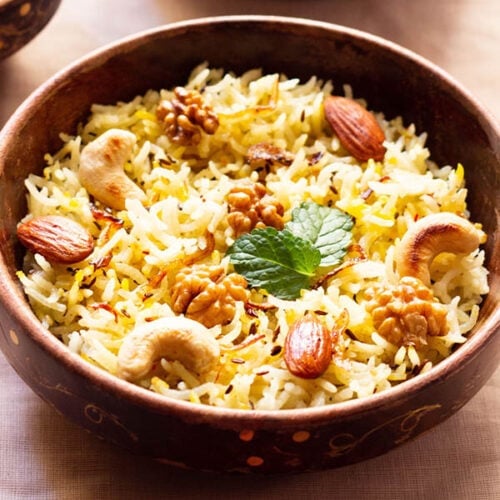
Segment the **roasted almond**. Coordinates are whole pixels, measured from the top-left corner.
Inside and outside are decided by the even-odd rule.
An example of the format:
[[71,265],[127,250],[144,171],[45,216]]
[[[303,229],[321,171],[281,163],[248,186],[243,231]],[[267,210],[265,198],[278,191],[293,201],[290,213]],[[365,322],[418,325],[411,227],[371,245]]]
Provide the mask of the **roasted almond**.
[[385,138],[384,132],[377,121],[374,115],[353,99],[337,96],[328,96],[324,102],[324,110],[326,118],[332,129],[338,137],[341,143],[348,152],[358,160],[363,162],[372,159],[380,162],[384,157],[386,149],[383,145]]
[[88,230],[78,223],[67,217],[56,215],[48,215],[36,217],[19,224],[17,230],[18,237],[22,244],[34,253],[38,253],[51,262],[69,264],[78,262],[86,258],[93,250],[94,246],[94,242],[92,237]]
[[332,340],[332,336],[330,332],[314,313],[307,313],[304,317],[296,321],[290,328],[285,341],[284,350],[284,359],[288,369],[292,374],[305,379],[312,379],[321,376],[327,368],[331,360],[333,352]]

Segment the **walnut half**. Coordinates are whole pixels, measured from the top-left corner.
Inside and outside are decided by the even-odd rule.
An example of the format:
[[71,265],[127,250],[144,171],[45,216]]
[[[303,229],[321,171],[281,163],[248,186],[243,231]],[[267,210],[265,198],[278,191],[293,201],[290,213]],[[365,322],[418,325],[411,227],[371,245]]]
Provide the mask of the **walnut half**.
[[215,133],[219,125],[218,117],[213,111],[210,106],[204,104],[202,95],[197,90],[188,90],[183,87],[176,87],[174,90],[174,97],[170,100],[165,100],[161,101],[157,109],[157,117],[163,124],[167,135],[172,142],[182,145],[195,145],[199,143],[201,139],[201,132],[211,135]]
[[378,285],[367,291],[368,300],[366,307],[367,311],[371,314],[375,328],[386,340],[398,346],[405,345],[413,345],[417,348],[425,346],[427,342],[427,336],[442,336],[448,332],[447,319],[447,308],[435,299],[431,290],[422,283],[419,279],[411,277],[403,277],[397,286]]
[[283,217],[284,209],[282,205],[272,196],[267,194],[266,187],[260,183],[248,184],[242,184],[231,189],[227,196],[229,208],[228,223],[232,228],[236,237],[257,227],[271,226],[279,230],[283,229],[284,225]]
[[247,283],[244,277],[235,273],[227,275],[221,266],[198,265],[184,268],[176,276],[172,291],[172,308],[175,313],[182,314],[189,318],[197,321],[209,328],[219,324],[228,324],[234,317],[236,301],[246,301],[248,298]]

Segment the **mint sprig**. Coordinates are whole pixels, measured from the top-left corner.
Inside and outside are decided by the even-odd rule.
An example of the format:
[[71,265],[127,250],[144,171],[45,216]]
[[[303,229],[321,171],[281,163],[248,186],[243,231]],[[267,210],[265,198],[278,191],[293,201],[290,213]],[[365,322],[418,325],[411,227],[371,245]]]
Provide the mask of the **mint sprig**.
[[352,239],[352,233],[353,221],[352,217],[339,209],[322,206],[313,202],[305,202],[292,210],[292,220],[286,224],[286,228],[295,235],[311,242],[321,252],[321,260],[320,267],[328,267],[337,265],[341,262]]
[[309,287],[311,279],[321,260],[321,253],[308,241],[297,237],[288,230],[278,231],[271,227],[261,229],[257,229],[238,238],[228,251],[235,270],[246,278],[250,286],[254,288],[262,288],[279,298],[293,299],[298,297],[301,289]]
[[339,264],[345,255],[352,238],[353,219],[347,214],[337,209],[322,206],[312,202],[305,202],[292,211],[292,220],[288,222],[283,230],[279,231],[271,227],[257,229],[238,238],[227,252],[236,271],[245,277],[252,288],[262,288],[279,298],[294,299],[300,295],[300,291],[310,287],[312,278],[316,276],[318,268],[331,267]]

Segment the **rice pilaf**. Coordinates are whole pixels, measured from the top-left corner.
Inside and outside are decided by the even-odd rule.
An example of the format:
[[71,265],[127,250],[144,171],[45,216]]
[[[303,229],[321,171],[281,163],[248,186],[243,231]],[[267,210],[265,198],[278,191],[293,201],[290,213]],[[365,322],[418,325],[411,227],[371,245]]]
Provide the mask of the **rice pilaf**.
[[[199,373],[181,358],[169,355],[153,360],[148,373],[133,382],[171,398],[229,408],[271,410],[325,405],[369,396],[431,369],[466,339],[478,316],[481,296],[489,292],[483,251],[479,248],[468,254],[441,253],[429,264],[432,281],[425,291],[430,298],[425,309],[440,308],[444,331],[416,339],[398,339],[377,326],[374,302],[380,289],[393,300],[402,284],[394,260],[403,235],[419,220],[435,213],[452,213],[468,218],[463,166],[437,166],[430,158],[425,133],[418,133],[413,125],[405,126],[401,117],[388,120],[380,113],[373,113],[385,136],[383,160],[357,161],[345,148],[324,117],[323,101],[334,92],[333,83],[313,77],[305,82],[253,69],[239,76],[203,65],[196,67],[182,90],[151,90],[129,102],[92,106],[91,115],[74,136],[63,134],[64,146],[54,154],[47,154],[43,174],[27,178],[28,213],[23,222],[45,215],[59,214],[78,222],[91,233],[95,244],[89,256],[71,265],[52,262],[37,252],[27,252],[23,271],[17,273],[36,315],[51,332],[85,360],[113,374],[120,374],[118,354],[126,338],[137,328],[165,318],[187,317],[204,325],[204,332],[218,344],[218,360],[207,372]],[[292,227],[297,208],[334,209],[352,223],[344,226],[348,243],[338,263],[317,266],[295,298],[253,286],[251,279],[234,272],[238,262],[230,253],[251,234],[278,235]],[[129,197],[122,208],[110,208],[90,194],[79,178],[82,150],[110,130],[128,131],[136,137],[130,155],[124,163],[125,174],[144,192],[144,200]],[[308,379],[292,373],[286,363],[286,337],[298,320],[311,313],[327,332],[336,332],[329,363],[321,375]],[[197,121],[207,127],[167,129],[182,120],[171,121],[174,104],[187,94],[194,97],[204,115]],[[351,88],[345,86],[340,93],[353,100]],[[474,224],[482,243],[486,237],[478,224]],[[157,112],[163,103],[169,104],[163,113]]]

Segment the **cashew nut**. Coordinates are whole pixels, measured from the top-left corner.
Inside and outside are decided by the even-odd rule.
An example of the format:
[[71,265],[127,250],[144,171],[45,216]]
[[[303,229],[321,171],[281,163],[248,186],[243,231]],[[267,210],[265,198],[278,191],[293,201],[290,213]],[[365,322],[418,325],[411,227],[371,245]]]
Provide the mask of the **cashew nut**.
[[472,223],[465,219],[452,213],[444,212],[426,216],[420,219],[405,233],[396,251],[396,267],[400,276],[412,276],[421,280],[426,286],[430,286],[430,266],[435,257],[442,252],[449,252],[457,254],[468,254],[477,249],[481,241],[481,233]]
[[79,179],[84,188],[98,200],[112,208],[120,210],[125,209],[125,199],[130,198],[144,201],[146,197],[144,192],[124,173],[124,165],[131,153],[136,141],[135,135],[131,132],[119,129],[110,129],[83,148],[80,157]]
[[118,376],[128,381],[137,381],[144,377],[151,371],[154,361],[162,357],[172,360],[178,360],[188,369],[200,374],[207,373],[215,367],[219,359],[220,353],[219,345],[205,326],[193,320],[181,316],[175,317],[162,318],[136,327],[125,339],[118,353]]

